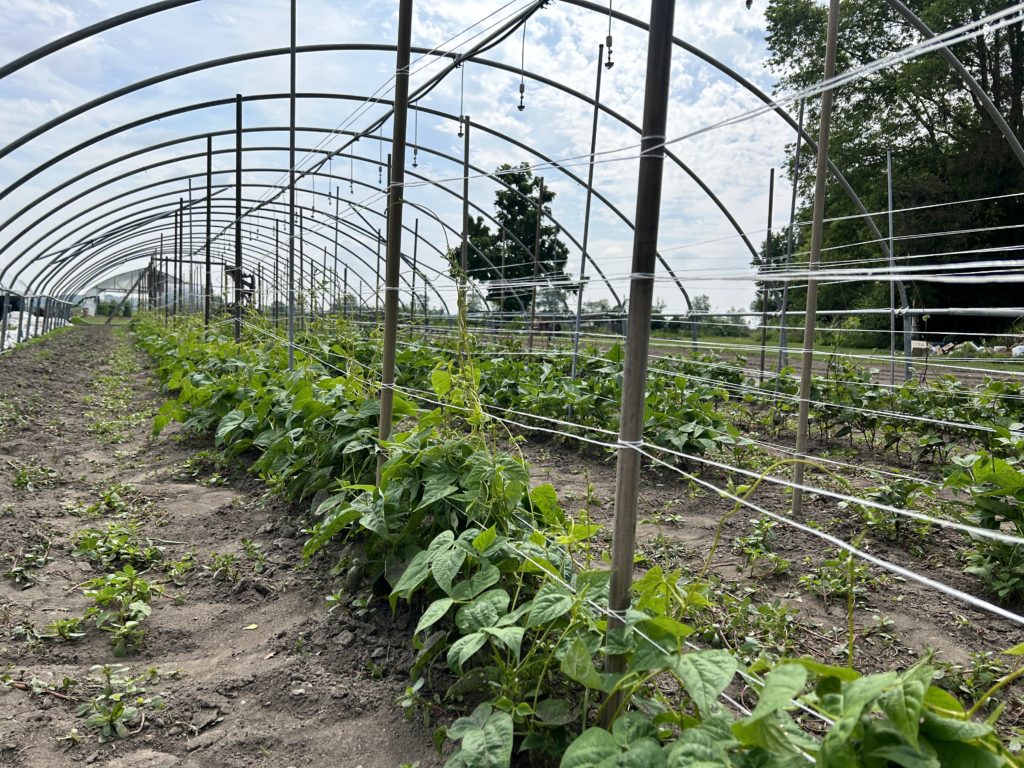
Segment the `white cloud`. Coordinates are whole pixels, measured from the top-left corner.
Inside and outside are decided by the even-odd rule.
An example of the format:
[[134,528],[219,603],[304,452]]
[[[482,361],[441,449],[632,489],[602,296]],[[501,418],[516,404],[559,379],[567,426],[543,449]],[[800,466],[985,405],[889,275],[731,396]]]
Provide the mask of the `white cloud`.
[[[0,143],[5,144],[63,111],[131,82],[202,60],[288,44],[288,4],[282,0],[222,0],[195,4],[129,24],[43,60],[0,82]],[[517,111],[522,35],[518,32],[483,56],[513,69],[499,72],[471,62],[465,69],[464,111],[477,123],[508,134],[553,158],[578,158],[589,151],[592,108],[570,95],[526,78],[525,111]],[[286,55],[200,72],[117,100],[40,136],[0,163],[0,185],[5,186],[53,155],[103,130],[180,105],[242,94],[286,91],[289,82]],[[768,168],[781,163],[789,132],[776,117],[764,117],[686,140],[672,148],[728,205],[745,231],[763,230]],[[527,23],[525,66],[588,97],[593,95],[597,50],[608,32],[607,16],[555,2]],[[681,271],[705,267],[708,275],[749,262],[749,256],[735,238],[695,250],[672,247],[735,234],[723,216],[686,175],[669,166],[665,178],[662,241],[669,263]],[[772,85],[764,66],[763,15],[739,1],[692,0],[678,7],[675,34],[715,55],[766,90]],[[57,184],[108,159],[161,140],[233,127],[233,106],[192,112],[118,135],[68,159],[0,201],[0,222]],[[675,51],[669,133],[676,136],[732,116],[757,102],[742,89],[691,54]],[[130,0],[95,3],[82,0],[9,0],[0,7],[0,23],[10,31],[0,43],[0,57],[10,59],[69,31],[135,6]],[[393,45],[397,20],[394,2],[370,0],[353,16],[351,4],[302,0],[298,21],[300,44],[363,43]],[[369,95],[389,81],[395,64],[392,52],[347,52],[299,56],[299,91]],[[450,39],[463,50],[473,35],[526,3],[440,1],[417,4],[413,45],[432,48]],[[602,103],[634,123],[641,119],[647,34],[617,20],[612,24],[614,68],[602,70]],[[625,276],[632,247],[630,229],[603,205],[595,201],[590,249],[612,275]],[[95,182],[178,153],[201,151],[202,141],[146,154],[62,191],[42,204],[35,215],[60,210],[50,222],[88,207],[88,201],[64,202]],[[298,110],[298,124],[363,129],[380,107],[360,113],[360,101],[302,100]],[[630,218],[634,215],[637,162],[633,160],[599,164],[594,173],[600,191]],[[555,169],[538,170],[558,193],[555,214],[581,238],[585,193]],[[488,169],[506,161],[537,160],[529,152],[510,146],[479,129],[473,132],[472,163]],[[463,151],[454,123],[421,114],[418,139],[458,158]],[[278,126],[287,123],[287,100],[267,100],[245,104],[246,126]],[[459,228],[460,206],[457,199],[416,186],[408,195]],[[452,73],[421,104],[456,115],[460,112],[460,72]],[[598,151],[635,145],[639,137],[609,115],[601,115]],[[202,159],[178,167],[169,164],[116,184],[117,190],[204,169]],[[421,154],[419,171],[435,179],[459,175],[460,165]],[[710,286],[714,304],[747,303],[739,293],[749,286]],[[490,208],[494,183],[475,179],[470,187],[478,204]],[[415,84],[441,69],[446,63],[427,56],[416,63]],[[285,133],[246,134],[246,145],[285,144]],[[648,2],[616,2],[616,9],[647,20]],[[443,231],[424,214],[420,229],[444,247]],[[674,309],[682,305],[673,286],[659,283],[658,292]],[[46,238],[31,254],[68,245],[59,235]],[[260,153],[259,162],[284,167],[286,154]],[[356,177],[376,186],[376,170],[357,166]],[[23,249],[35,236],[21,239],[0,256],[0,262]],[[374,142],[359,142],[357,152],[372,158],[378,154]],[[0,248],[21,227],[0,230]],[[356,187],[354,200],[381,198]],[[222,154],[216,166],[230,169],[234,158]],[[323,137],[304,134],[299,144],[309,146]],[[347,160],[331,164],[339,175],[347,174]],[[573,166],[575,175],[586,177],[586,164]],[[220,137],[214,145],[229,148],[231,137]],[[575,272],[579,253],[569,259]],[[467,23],[485,20],[465,32]]]

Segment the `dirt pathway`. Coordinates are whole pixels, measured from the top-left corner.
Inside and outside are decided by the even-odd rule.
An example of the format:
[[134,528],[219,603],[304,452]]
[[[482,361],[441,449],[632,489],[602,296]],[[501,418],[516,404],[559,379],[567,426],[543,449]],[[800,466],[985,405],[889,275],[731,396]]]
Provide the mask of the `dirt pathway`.
[[[221,465],[169,431],[156,440],[148,438],[150,420],[161,399],[125,329],[82,325],[0,356],[0,557],[0,734],[0,766],[88,765],[141,768],[172,766],[438,766],[428,730],[404,720],[395,702],[407,685],[408,628],[388,616],[360,615],[354,604],[328,615],[323,597],[337,587],[327,573],[299,567],[303,537],[290,514],[240,471]],[[137,570],[164,595],[152,595],[152,615],[140,622],[145,638],[123,656],[115,656],[114,632],[96,629],[94,616],[74,625],[97,601],[84,596],[85,582],[119,572],[132,546]],[[76,710],[83,706],[129,734],[104,742]],[[113,682],[103,691],[103,670],[95,665],[125,665],[106,669]],[[92,528],[98,546],[75,535]],[[139,712],[118,712],[118,698]],[[78,638],[62,642],[59,630]]]

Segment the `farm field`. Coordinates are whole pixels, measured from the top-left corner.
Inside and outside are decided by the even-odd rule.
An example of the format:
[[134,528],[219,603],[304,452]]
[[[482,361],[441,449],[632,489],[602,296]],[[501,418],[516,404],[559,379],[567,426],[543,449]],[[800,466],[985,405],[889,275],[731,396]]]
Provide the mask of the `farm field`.
[[[144,702],[128,727],[129,740],[98,748],[111,758],[137,742],[176,758],[274,762],[275,748],[290,756],[309,748],[309,724],[343,718],[329,745],[377,751],[361,740],[372,726],[388,744],[416,744],[421,765],[435,764],[431,732],[439,726],[444,756],[453,761],[473,747],[473,728],[514,734],[538,761],[574,754],[572,722],[601,710],[586,691],[622,690],[649,716],[712,706],[705,685],[754,712],[761,681],[793,676],[785,690],[795,697],[813,676],[852,684],[855,667],[884,692],[908,683],[893,670],[928,676],[934,686],[926,701],[950,694],[998,715],[997,737],[1010,745],[1023,713],[1009,649],[1024,639],[1015,624],[821,544],[815,533],[841,537],[883,561],[1012,608],[1020,594],[961,571],[977,554],[969,537],[922,521],[971,522],[943,502],[955,489],[904,488],[904,507],[922,515],[910,521],[813,495],[804,508],[803,533],[740,509],[712,488],[748,493],[723,470],[692,466],[728,452],[762,474],[773,459],[749,440],[759,429],[751,414],[740,438],[722,393],[680,378],[654,402],[678,423],[688,407],[709,422],[678,444],[691,458],[647,466],[642,482],[632,638],[615,641],[647,671],[637,679],[603,677],[590,660],[605,642],[600,604],[615,477],[605,448],[565,443],[545,429],[543,389],[559,359],[522,363],[510,379],[497,375],[517,351],[510,342],[499,355],[470,354],[458,339],[407,341],[400,356],[396,434],[380,491],[371,491],[373,416],[365,371],[376,352],[340,322],[300,342],[299,378],[280,379],[281,352],[259,340],[272,331],[253,317],[251,341],[240,348],[185,321],[168,328],[143,318],[135,329],[176,400],[117,395],[122,376],[146,381],[123,329],[82,326],[18,351],[31,370],[55,370],[80,333],[112,366],[87,387],[85,419],[65,418],[52,446],[26,457],[23,442],[11,462],[39,482],[22,489],[34,528],[16,514],[3,518],[25,541],[7,585],[7,619],[21,667],[39,658],[37,670],[7,683],[28,726],[46,701],[45,715],[84,742],[66,748],[95,750],[94,735],[62,697],[82,698],[92,690],[88,670],[100,663],[134,666]],[[51,617],[54,595],[106,568],[121,579],[125,563],[150,584],[149,606],[129,632],[111,620],[95,632],[87,603],[77,603],[87,620],[55,637],[76,604]],[[883,472],[910,471],[941,479],[934,451],[912,458],[821,434],[814,451],[835,461],[855,458],[863,472],[843,474],[864,499]],[[806,693],[802,712],[781,700],[772,720],[779,737],[805,751],[816,747],[786,722],[817,732],[829,704]],[[56,471],[61,433],[98,446]],[[787,494],[766,484],[748,495],[763,510],[786,509]],[[481,405],[465,377],[478,365],[489,401],[504,390],[509,408]],[[609,395],[614,353],[578,386]],[[296,717],[295,742],[260,734],[260,722]],[[723,666],[715,673],[671,659],[704,659]],[[516,408],[516,387],[536,405],[529,414]],[[38,404],[23,396],[13,401],[31,417]],[[437,344],[451,344],[449,362],[437,363]],[[939,717],[955,717],[953,699],[944,698]],[[151,420],[164,431],[152,442],[144,437]],[[767,751],[757,737],[737,753]],[[727,387],[734,374],[725,365],[715,373]],[[53,739],[33,742],[52,757]],[[503,692],[488,701],[479,697],[489,686]],[[960,749],[992,749],[973,745],[979,730]],[[828,475],[808,481],[828,489]]]
[[[418,761],[422,767],[437,764],[427,731],[404,720],[393,702],[404,691],[408,656],[404,621],[379,611],[360,617],[327,615],[323,569],[300,567],[303,540],[297,515],[234,462],[221,462],[204,436],[183,440],[174,429],[151,441],[151,419],[162,401],[145,356],[132,344],[126,328],[89,325],[64,330],[0,357],[0,573],[0,723],[0,765],[37,767],[83,763],[122,766],[323,764],[337,755],[359,754],[363,766],[389,766]],[[116,617],[97,625],[95,581],[122,577],[127,566],[149,584],[149,614],[140,617],[137,637],[121,631]],[[119,700],[135,713],[115,712]]]
[[0,502],[0,768],[1024,768],[1024,79],[1024,0],[679,0],[336,3],[329,0],[13,0],[0,7]]

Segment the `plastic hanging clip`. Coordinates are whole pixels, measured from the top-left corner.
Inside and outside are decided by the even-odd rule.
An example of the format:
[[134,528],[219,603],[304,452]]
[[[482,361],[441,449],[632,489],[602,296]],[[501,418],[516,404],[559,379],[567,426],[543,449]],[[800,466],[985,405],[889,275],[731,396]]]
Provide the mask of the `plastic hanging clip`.
[[612,60],[612,54],[613,38],[610,34],[606,37],[607,59],[604,65],[606,69],[610,69],[614,66],[614,62]]
[[414,147],[412,163],[412,167],[418,167],[418,148]]
[[524,111],[525,109],[524,101],[525,89],[525,84],[521,82],[519,85],[519,100],[518,111]]

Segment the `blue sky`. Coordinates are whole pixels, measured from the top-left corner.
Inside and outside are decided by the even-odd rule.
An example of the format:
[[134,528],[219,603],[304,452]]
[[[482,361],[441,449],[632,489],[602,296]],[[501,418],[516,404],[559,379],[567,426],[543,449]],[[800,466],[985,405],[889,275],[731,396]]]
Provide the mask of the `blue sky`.
[[[199,61],[288,44],[288,3],[283,0],[203,0],[105,33],[41,61],[0,82],[0,135],[4,145],[54,116],[126,84]],[[50,130],[0,162],[3,188],[47,158],[95,134],[144,116],[193,102],[288,90],[287,57],[278,57],[206,71],[169,81],[117,100]],[[747,269],[751,258],[726,220],[691,180],[671,165],[666,172],[660,247],[692,294],[708,294],[717,308],[746,305],[752,297],[751,283],[713,279]],[[763,116],[736,126],[717,129],[679,143],[672,148],[723,200],[756,245],[764,236],[769,168],[781,167],[792,133],[776,116]],[[592,108],[566,94],[527,80],[526,110],[518,112],[518,76],[470,63],[465,70],[464,110],[478,123],[496,128],[554,158],[576,158],[588,152]],[[586,94],[593,93],[597,50],[607,34],[607,16],[556,1],[533,17],[526,28],[525,66]],[[748,11],[743,0],[689,0],[677,3],[675,33],[715,56],[767,91],[773,77],[765,68],[763,1]],[[233,106],[189,113],[120,134],[58,164],[0,201],[0,222],[63,181],[108,159],[156,142],[233,127]],[[7,61],[54,38],[137,5],[113,0],[6,0],[0,7],[0,59]],[[675,52],[668,135],[680,136],[756,106],[755,98],[691,55]],[[395,43],[397,3],[372,0],[361,3],[299,0],[299,45],[330,43]],[[387,96],[394,63],[392,53],[346,51],[299,56],[297,90]],[[463,50],[470,37],[526,2],[417,2],[413,45]],[[640,122],[647,34],[614,21],[614,68],[603,71],[602,102],[634,122]],[[594,204],[590,251],[624,294],[631,249],[630,231],[603,205]],[[97,195],[69,200],[99,180],[182,153],[200,153],[206,144],[199,140],[140,156],[68,187],[41,204],[29,219],[51,210],[67,215],[99,202]],[[362,129],[381,109],[360,101],[302,100],[297,124]],[[635,208],[636,152],[625,152],[629,159],[596,166],[597,188],[632,218]],[[46,255],[73,242],[63,229],[31,245],[57,219],[52,217],[29,234],[9,243],[25,221],[0,230],[1,262],[15,254]],[[578,186],[551,168],[539,171],[557,194],[555,216],[579,238],[582,231],[584,194]],[[490,169],[503,162],[536,161],[534,156],[477,131],[473,135],[472,163]],[[463,151],[455,123],[422,115],[418,127],[419,142],[457,156]],[[204,159],[166,164],[108,187],[105,195],[205,169]],[[457,230],[460,226],[460,203],[425,184],[409,191],[409,199],[430,209]],[[287,101],[277,100],[245,105],[246,126],[286,126]],[[458,72],[434,90],[422,105],[457,115],[461,109]],[[635,146],[637,135],[604,115],[598,132],[598,151]],[[418,172],[458,192],[460,167],[420,154]],[[516,67],[523,49],[519,33],[485,55]],[[246,152],[246,166],[286,168],[284,152]],[[490,210],[495,186],[485,178],[471,181],[472,200]],[[126,201],[184,186],[179,182],[106,205],[79,220],[123,209]],[[670,282],[658,282],[657,293],[671,310],[682,310],[681,296]],[[286,133],[247,134],[248,147],[286,144]],[[446,235],[430,217],[421,215],[420,228],[443,251]],[[438,71],[437,59],[426,56],[414,65],[414,84]],[[788,209],[789,187],[781,177],[776,189],[776,225]],[[646,20],[650,8],[644,2],[615,2],[615,9]],[[233,157],[226,152],[215,159],[218,182],[232,179]],[[356,179],[376,188],[377,171],[369,163],[355,164]],[[350,199],[382,209],[380,195],[358,186]],[[245,180],[269,185],[281,182],[280,173],[248,172]],[[379,155],[374,141],[362,140],[355,149],[372,160]],[[323,135],[299,134],[299,145],[306,148],[324,140]],[[420,250],[424,265],[443,270],[440,258]],[[608,291],[592,283],[587,298],[607,298]],[[579,249],[570,247],[571,272],[579,270]],[[347,161],[330,164],[335,174],[348,175]],[[214,149],[230,149],[230,137],[217,137]],[[350,247],[365,254],[369,244],[351,242]],[[586,167],[577,160],[572,170],[585,177]],[[35,273],[31,266],[21,271],[20,283]],[[103,231],[102,220],[86,231]],[[342,183],[342,205],[350,196]],[[340,147],[336,136],[325,145]]]

